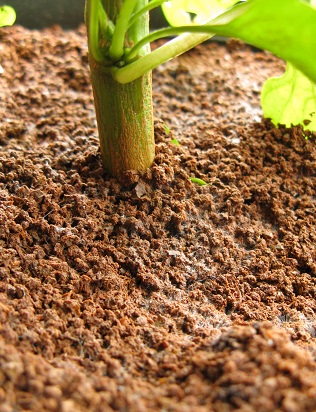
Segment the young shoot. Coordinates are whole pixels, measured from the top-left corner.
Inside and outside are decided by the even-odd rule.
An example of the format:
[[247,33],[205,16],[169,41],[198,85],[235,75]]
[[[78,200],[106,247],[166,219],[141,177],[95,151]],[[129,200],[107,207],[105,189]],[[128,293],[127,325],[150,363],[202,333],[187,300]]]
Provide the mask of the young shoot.
[[205,186],[209,184],[207,183],[202,179],[194,177],[190,177],[190,180],[191,182],[196,184],[200,186]]

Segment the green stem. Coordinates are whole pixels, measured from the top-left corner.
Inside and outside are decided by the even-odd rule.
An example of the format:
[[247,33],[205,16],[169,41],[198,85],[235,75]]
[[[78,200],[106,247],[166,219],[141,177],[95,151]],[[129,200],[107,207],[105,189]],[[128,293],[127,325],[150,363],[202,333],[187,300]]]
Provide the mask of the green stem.
[[119,12],[115,26],[111,46],[109,50],[109,56],[114,62],[120,59],[124,53],[124,46],[125,36],[128,29],[129,25],[130,18],[134,10],[138,0],[125,0]]
[[[104,166],[112,176],[121,176],[126,170],[135,170],[142,173],[151,166],[155,155],[154,145],[152,99],[151,72],[145,73],[127,84],[120,84],[113,77],[108,67],[96,60],[94,54],[89,52],[89,61],[99,135],[102,159]],[[148,15],[143,15],[126,34],[126,39],[127,44],[137,43],[141,37],[145,36],[149,33],[148,22]],[[111,21],[117,21],[119,13],[123,4],[123,0],[105,0],[105,11]],[[140,8],[147,4],[147,0],[138,0]],[[143,52],[149,52],[149,47],[144,47]],[[86,0],[89,13],[89,3],[94,0]],[[91,18],[88,18],[89,25],[93,23]]]
[[114,30],[114,23],[109,20],[107,15],[101,3],[99,3],[99,11],[98,9],[99,17],[99,28],[101,33],[103,37],[108,39],[112,38]]
[[147,36],[141,39],[138,43],[133,46],[128,55],[126,59],[127,63],[134,60],[138,55],[139,50],[147,44],[162,38],[176,36],[185,33],[208,33],[212,31],[209,28],[201,26],[186,25],[186,26],[169,27],[154,31]]
[[102,67],[98,66],[91,69],[91,76],[93,88],[101,151],[104,167],[109,171],[112,176],[119,176],[128,170],[135,170],[143,172],[152,165],[154,157],[153,118],[152,110],[151,87],[151,74],[150,72],[132,82],[124,85],[117,82],[110,75],[104,75]]
[[214,34],[209,33],[207,34],[184,34],[175,38],[143,57],[119,69],[117,68],[112,68],[112,74],[115,80],[123,84],[128,83],[133,81],[147,72],[150,71],[169,60],[182,54],[199,44],[214,36]]
[[99,26],[98,22],[99,18],[99,9],[100,5],[99,0],[91,0],[87,2],[86,11],[88,18],[86,21],[88,22],[88,40],[89,50],[92,55],[96,61],[100,62],[104,61],[104,57],[99,47]]

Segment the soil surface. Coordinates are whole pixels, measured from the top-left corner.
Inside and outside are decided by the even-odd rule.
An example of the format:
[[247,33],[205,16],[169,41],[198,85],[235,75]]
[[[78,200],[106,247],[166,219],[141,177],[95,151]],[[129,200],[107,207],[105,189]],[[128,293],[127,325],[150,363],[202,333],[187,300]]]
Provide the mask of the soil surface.
[[[43,31],[30,31],[17,27],[1,29],[0,40],[0,121],[0,411],[92,411],[168,411],[195,412],[218,411],[263,412],[276,411],[299,412],[316,410],[316,214],[316,156],[315,135],[306,140],[300,127],[276,129],[268,120],[262,120],[259,98],[261,86],[268,75],[281,73],[285,65],[267,53],[255,52],[238,42],[230,42],[227,46],[209,43],[153,71],[156,149],[155,165],[143,176],[130,172],[118,182],[102,170],[88,67],[85,30],[64,32],[58,27]],[[203,179],[208,185],[201,186],[191,181],[191,177]]]

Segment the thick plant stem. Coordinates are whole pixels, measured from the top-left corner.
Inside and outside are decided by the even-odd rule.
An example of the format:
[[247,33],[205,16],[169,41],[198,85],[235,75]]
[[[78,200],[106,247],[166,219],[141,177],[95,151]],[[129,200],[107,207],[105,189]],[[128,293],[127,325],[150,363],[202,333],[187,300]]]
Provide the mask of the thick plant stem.
[[97,120],[101,151],[104,167],[114,176],[119,176],[128,170],[134,170],[143,172],[152,165],[154,157],[153,119],[151,91],[151,73],[146,74],[132,82],[124,85],[119,83],[113,79],[111,75],[105,74],[101,67],[95,62],[90,62],[91,77],[94,95]]
[[[110,72],[104,68],[103,64],[95,59],[92,53],[89,53],[89,60],[92,84],[103,164],[112,176],[122,176],[126,170],[135,170],[139,172],[143,172],[152,165],[155,153],[154,148],[153,115],[152,110],[152,84],[150,72],[131,82],[123,85],[114,80]],[[127,33],[125,47],[129,47],[148,31],[148,15],[135,24]],[[106,0],[105,5],[105,10],[109,18],[115,23],[118,13],[123,2],[119,0]],[[89,12],[89,0],[87,0],[86,12]],[[148,2],[144,0],[139,6],[143,6]],[[147,53],[148,49],[143,49],[142,54]]]

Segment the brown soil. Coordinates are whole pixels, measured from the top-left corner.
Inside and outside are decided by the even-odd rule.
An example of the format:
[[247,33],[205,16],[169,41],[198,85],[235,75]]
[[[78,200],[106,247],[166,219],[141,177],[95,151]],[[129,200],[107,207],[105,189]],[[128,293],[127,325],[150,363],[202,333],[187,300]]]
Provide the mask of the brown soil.
[[[263,81],[271,74],[280,74],[284,65],[268,54],[255,52],[235,42],[225,47],[210,42],[154,71],[155,130],[157,143],[155,164],[142,178],[130,172],[120,182],[108,176],[101,166],[88,68],[85,31],[63,32],[59,27],[37,33],[14,27],[1,30],[1,120],[0,143],[0,411],[138,411],[179,411],[183,412],[228,411],[276,411],[299,412],[316,410],[316,231],[316,158],[315,135],[306,141],[300,128],[278,129],[261,119],[259,92]],[[203,178],[209,185],[200,186],[191,182],[190,177]],[[175,137],[181,145],[172,144]]]

